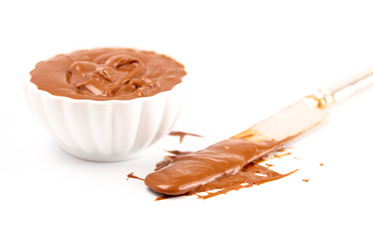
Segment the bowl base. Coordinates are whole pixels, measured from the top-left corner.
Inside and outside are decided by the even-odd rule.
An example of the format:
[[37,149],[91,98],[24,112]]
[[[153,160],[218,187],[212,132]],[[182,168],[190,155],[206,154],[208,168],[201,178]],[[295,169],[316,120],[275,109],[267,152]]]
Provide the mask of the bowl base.
[[141,151],[133,153],[129,153],[121,155],[109,155],[97,153],[89,153],[82,151],[73,150],[65,147],[62,145],[60,145],[63,151],[74,157],[84,160],[98,162],[118,162],[130,160],[140,158],[150,154],[152,152],[153,148],[151,147]]

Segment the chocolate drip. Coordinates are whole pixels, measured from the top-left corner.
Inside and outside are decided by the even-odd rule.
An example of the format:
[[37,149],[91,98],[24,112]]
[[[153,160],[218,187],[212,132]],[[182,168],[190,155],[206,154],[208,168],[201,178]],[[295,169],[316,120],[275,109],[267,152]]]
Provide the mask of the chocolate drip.
[[144,179],[139,177],[133,174],[135,173],[132,172],[127,175],[127,180],[130,178],[136,179],[144,181]]
[[189,136],[202,137],[201,135],[190,133],[179,131],[173,131],[168,134],[171,136],[178,136],[180,140],[180,143],[182,143],[184,138],[188,135]]

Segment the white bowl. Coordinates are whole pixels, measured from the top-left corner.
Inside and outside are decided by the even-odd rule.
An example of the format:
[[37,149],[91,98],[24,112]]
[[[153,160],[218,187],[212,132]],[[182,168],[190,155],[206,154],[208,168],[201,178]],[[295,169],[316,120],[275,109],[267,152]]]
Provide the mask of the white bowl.
[[112,100],[102,101],[75,99],[53,95],[45,91],[38,89],[36,85],[30,82],[25,82],[25,89],[26,97],[32,111],[36,117],[58,141],[61,147],[70,154],[76,157],[88,160],[104,162],[120,161],[131,159],[145,155],[151,146],[164,136],[170,132],[180,112],[183,100],[183,83],[177,84],[172,90],[159,93],[153,96],[138,98],[131,100]]

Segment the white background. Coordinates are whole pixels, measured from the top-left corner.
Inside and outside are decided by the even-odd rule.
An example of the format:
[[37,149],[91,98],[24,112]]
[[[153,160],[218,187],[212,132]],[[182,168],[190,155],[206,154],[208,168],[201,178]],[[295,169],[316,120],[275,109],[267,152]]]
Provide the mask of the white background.
[[[317,89],[339,81],[344,81],[373,70],[373,4],[369,1],[106,1],[3,1],[0,5],[1,42],[0,47],[1,92],[0,97],[0,239],[202,239],[236,239],[372,239],[373,208],[372,183],[373,87],[343,101],[329,109],[330,117],[326,123],[291,144],[292,155],[283,163],[290,169],[300,168],[298,172],[282,180],[204,200],[191,196],[154,202],[156,195],[147,189],[140,180],[126,180],[126,175],[131,172],[144,177],[164,155],[163,149],[198,149],[233,135]],[[36,63],[60,53],[101,46],[118,46],[152,50],[172,56],[186,66],[187,100],[183,115],[175,129],[200,134],[206,138],[188,138],[180,145],[177,138],[167,137],[159,143],[155,152],[148,157],[125,162],[104,164],[79,160],[64,153],[41,125],[35,121],[22,94],[22,82],[29,79],[28,73]],[[310,179],[308,184],[301,179]]]

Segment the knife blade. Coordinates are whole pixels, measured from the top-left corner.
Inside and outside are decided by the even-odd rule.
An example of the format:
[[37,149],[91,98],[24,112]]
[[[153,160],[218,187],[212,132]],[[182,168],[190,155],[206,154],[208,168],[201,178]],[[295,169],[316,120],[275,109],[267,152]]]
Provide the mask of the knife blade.
[[230,138],[217,143],[199,151],[177,156],[165,163],[163,168],[147,175],[145,179],[145,184],[155,191],[169,195],[179,195],[194,191],[201,186],[222,178],[236,174],[249,163],[257,160],[282,146],[282,145],[324,121],[327,117],[327,113],[325,109],[336,101],[353,93],[373,83],[373,73],[361,78],[328,88],[319,90],[315,93],[306,97],[240,133]]
[[282,141],[290,137],[294,137],[299,135],[314,127],[322,122],[326,119],[328,114],[326,108],[332,104],[357,92],[373,84],[373,73],[370,73],[354,80],[341,83],[326,88],[320,89],[313,94],[305,97],[299,101],[287,107],[281,111],[263,120],[244,131],[232,137],[233,138],[242,138],[247,140],[256,142],[270,139],[278,141]]

